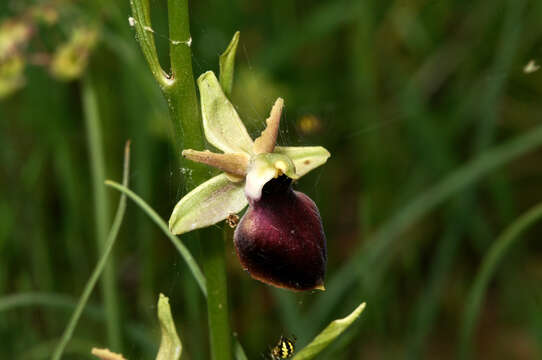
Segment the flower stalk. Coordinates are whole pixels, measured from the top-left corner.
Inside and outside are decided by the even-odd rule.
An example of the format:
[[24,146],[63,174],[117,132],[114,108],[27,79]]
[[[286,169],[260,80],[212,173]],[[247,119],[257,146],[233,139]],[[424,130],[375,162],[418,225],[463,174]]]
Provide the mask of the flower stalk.
[[[133,16],[130,20],[130,24],[134,26],[142,50],[153,75],[160,86],[168,104],[170,115],[174,130],[174,142],[176,153],[180,155],[183,148],[202,149],[205,145],[201,127],[201,121],[192,68],[191,57],[191,47],[192,40],[189,29],[188,0],[168,0],[168,13],[170,46],[169,47],[171,71],[168,75],[162,68],[158,60],[150,17],[149,0],[131,0]],[[207,231],[200,235],[202,239],[203,267],[206,276],[208,293],[207,303],[212,359],[217,360],[231,360],[231,335],[229,320],[224,253],[224,243],[221,235],[211,231]],[[188,188],[192,188],[206,179],[206,171],[203,165],[180,157],[180,163],[183,168],[190,170],[186,183]]]

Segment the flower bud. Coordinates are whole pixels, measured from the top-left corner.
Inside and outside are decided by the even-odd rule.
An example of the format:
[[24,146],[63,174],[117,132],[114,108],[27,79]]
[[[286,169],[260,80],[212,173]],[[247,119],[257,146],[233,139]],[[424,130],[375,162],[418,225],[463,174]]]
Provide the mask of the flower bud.
[[327,257],[326,248],[326,240],[319,212],[314,202],[305,194],[292,190],[291,179],[283,175],[266,183],[263,188],[261,198],[251,202],[247,211],[238,224],[234,236],[235,247],[242,266],[249,272],[252,277],[265,283],[275,286],[299,291],[317,289],[324,290],[324,280]]

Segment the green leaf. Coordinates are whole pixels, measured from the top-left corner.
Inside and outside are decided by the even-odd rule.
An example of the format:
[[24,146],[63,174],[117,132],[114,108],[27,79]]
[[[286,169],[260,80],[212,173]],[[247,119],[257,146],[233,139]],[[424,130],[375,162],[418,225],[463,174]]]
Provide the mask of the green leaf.
[[330,156],[330,153],[324,148],[320,146],[302,147],[284,147],[276,146],[274,152],[275,153],[282,154],[288,156],[294,163],[296,170],[296,175],[300,177],[325,163]]
[[248,359],[241,344],[236,340],[234,340],[234,354],[235,360],[248,360]]
[[221,87],[228,98],[231,94],[233,86],[234,71],[235,63],[235,57],[238,44],[239,40],[240,33],[238,30],[234,35],[230,43],[224,52],[224,53],[219,56],[220,73],[219,75]]
[[339,336],[343,332],[358,318],[365,308],[366,304],[365,302],[357,307],[350,315],[342,319],[338,319],[332,322],[318,335],[314,338],[312,342],[302,349],[299,353],[294,356],[293,360],[306,360],[314,358],[317,355]]
[[229,180],[225,174],[220,174],[203,183],[186,195],[178,202],[173,211],[169,221],[169,229],[174,234],[180,234],[212,225],[227,218],[231,213],[235,214],[241,211],[248,203],[244,194],[243,183],[234,183]]
[[160,294],[158,304],[158,317],[161,329],[161,341],[159,350],[157,355],[156,360],[177,360],[180,358],[182,351],[182,345],[177,333],[174,322],[172,318],[171,311],[168,298],[162,294]]
[[201,100],[201,106],[204,132],[207,139],[213,146],[227,153],[243,152],[250,155],[253,151],[253,142],[240,118],[232,104],[226,97],[214,73],[209,71],[200,76],[198,80],[198,84]]

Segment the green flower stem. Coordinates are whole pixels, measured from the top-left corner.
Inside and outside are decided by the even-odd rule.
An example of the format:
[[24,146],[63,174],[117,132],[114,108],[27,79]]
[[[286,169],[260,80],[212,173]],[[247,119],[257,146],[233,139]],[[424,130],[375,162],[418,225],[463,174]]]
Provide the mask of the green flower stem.
[[[101,256],[92,274],[87,283],[67,326],[66,327],[61,338],[52,355],[52,360],[59,360],[72,336],[79,319],[100,276],[105,269],[117,237],[124,215],[126,207],[126,196],[122,193],[119,203],[117,211]],[[129,177],[129,143],[127,143],[125,149],[123,177],[123,183],[126,187]],[[120,324],[118,321],[115,326],[119,340],[120,338]],[[110,313],[107,311],[107,321],[108,327],[110,322]],[[109,310],[106,306],[106,311]],[[117,351],[113,346],[114,345],[110,345]]]
[[192,68],[191,53],[191,45],[192,41],[189,29],[188,6],[188,0],[168,0],[168,12],[170,47],[170,62],[171,66],[170,85],[164,88],[163,93],[167,100],[171,118],[174,128],[175,149],[182,166],[191,170],[191,175],[187,181],[187,186],[191,188],[203,182],[207,176],[207,172],[204,166],[182,158],[181,153],[183,149],[194,149],[203,150],[205,143],[201,126],[201,121]]
[[[91,166],[91,171],[94,199],[94,212],[96,227],[96,238],[98,251],[101,255],[107,250],[107,233],[109,213],[107,198],[103,184],[105,180],[105,166],[99,113],[98,102],[91,75],[87,75],[83,80],[82,97],[84,114]],[[119,316],[116,286],[115,288],[114,266],[113,259],[111,259],[105,268],[103,277],[101,282],[105,306],[107,314],[107,331],[109,346],[121,352],[121,339],[119,321]]]
[[208,228],[200,231],[203,255],[203,267],[207,281],[208,296],[207,305],[211,347],[211,358],[214,360],[230,360],[232,356],[231,344],[232,340],[230,331],[228,298],[227,293],[227,281],[225,267],[225,247],[221,232],[214,228]]
[[[192,40],[189,28],[188,0],[168,0],[168,10],[171,75],[163,76],[163,72],[159,65],[151,29],[149,4],[148,0],[132,0],[131,3],[135,21],[135,26],[142,50],[151,70],[161,87],[167,101],[174,130],[175,149],[182,167],[189,170],[186,179],[187,188],[190,189],[204,181],[207,176],[207,171],[203,165],[182,159],[181,154],[182,149],[188,148],[202,150],[205,144],[201,126],[201,121],[196,93],[191,60],[191,47]],[[211,234],[202,238],[203,257],[203,267],[206,274],[208,294],[208,299],[207,303],[212,355],[214,360],[231,360],[231,337],[228,308],[223,239],[217,234]]]

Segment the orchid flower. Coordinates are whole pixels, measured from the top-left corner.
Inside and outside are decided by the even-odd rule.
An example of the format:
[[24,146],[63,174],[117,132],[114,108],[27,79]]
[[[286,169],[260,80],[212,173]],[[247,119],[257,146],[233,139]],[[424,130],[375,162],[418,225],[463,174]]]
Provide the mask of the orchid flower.
[[224,93],[214,73],[209,71],[201,75],[198,80],[201,102],[201,111],[205,136],[208,142],[223,153],[217,153],[206,150],[185,149],[182,154],[185,158],[220,169],[224,172],[198,186],[181,199],[175,207],[169,221],[171,233],[180,234],[215,224],[241,211],[249,204],[248,209],[235,230],[234,243],[241,263],[253,278],[275,286],[296,290],[324,289],[323,282],[327,258],[325,237],[318,209],[312,200],[305,194],[292,190],[291,183],[327,161],[330,155],[326,149],[320,146],[302,147],[284,147],[276,145],[280,120],[284,103],[281,98],[277,99],[266,122],[266,128],[256,140],[252,140],[235,109]]

